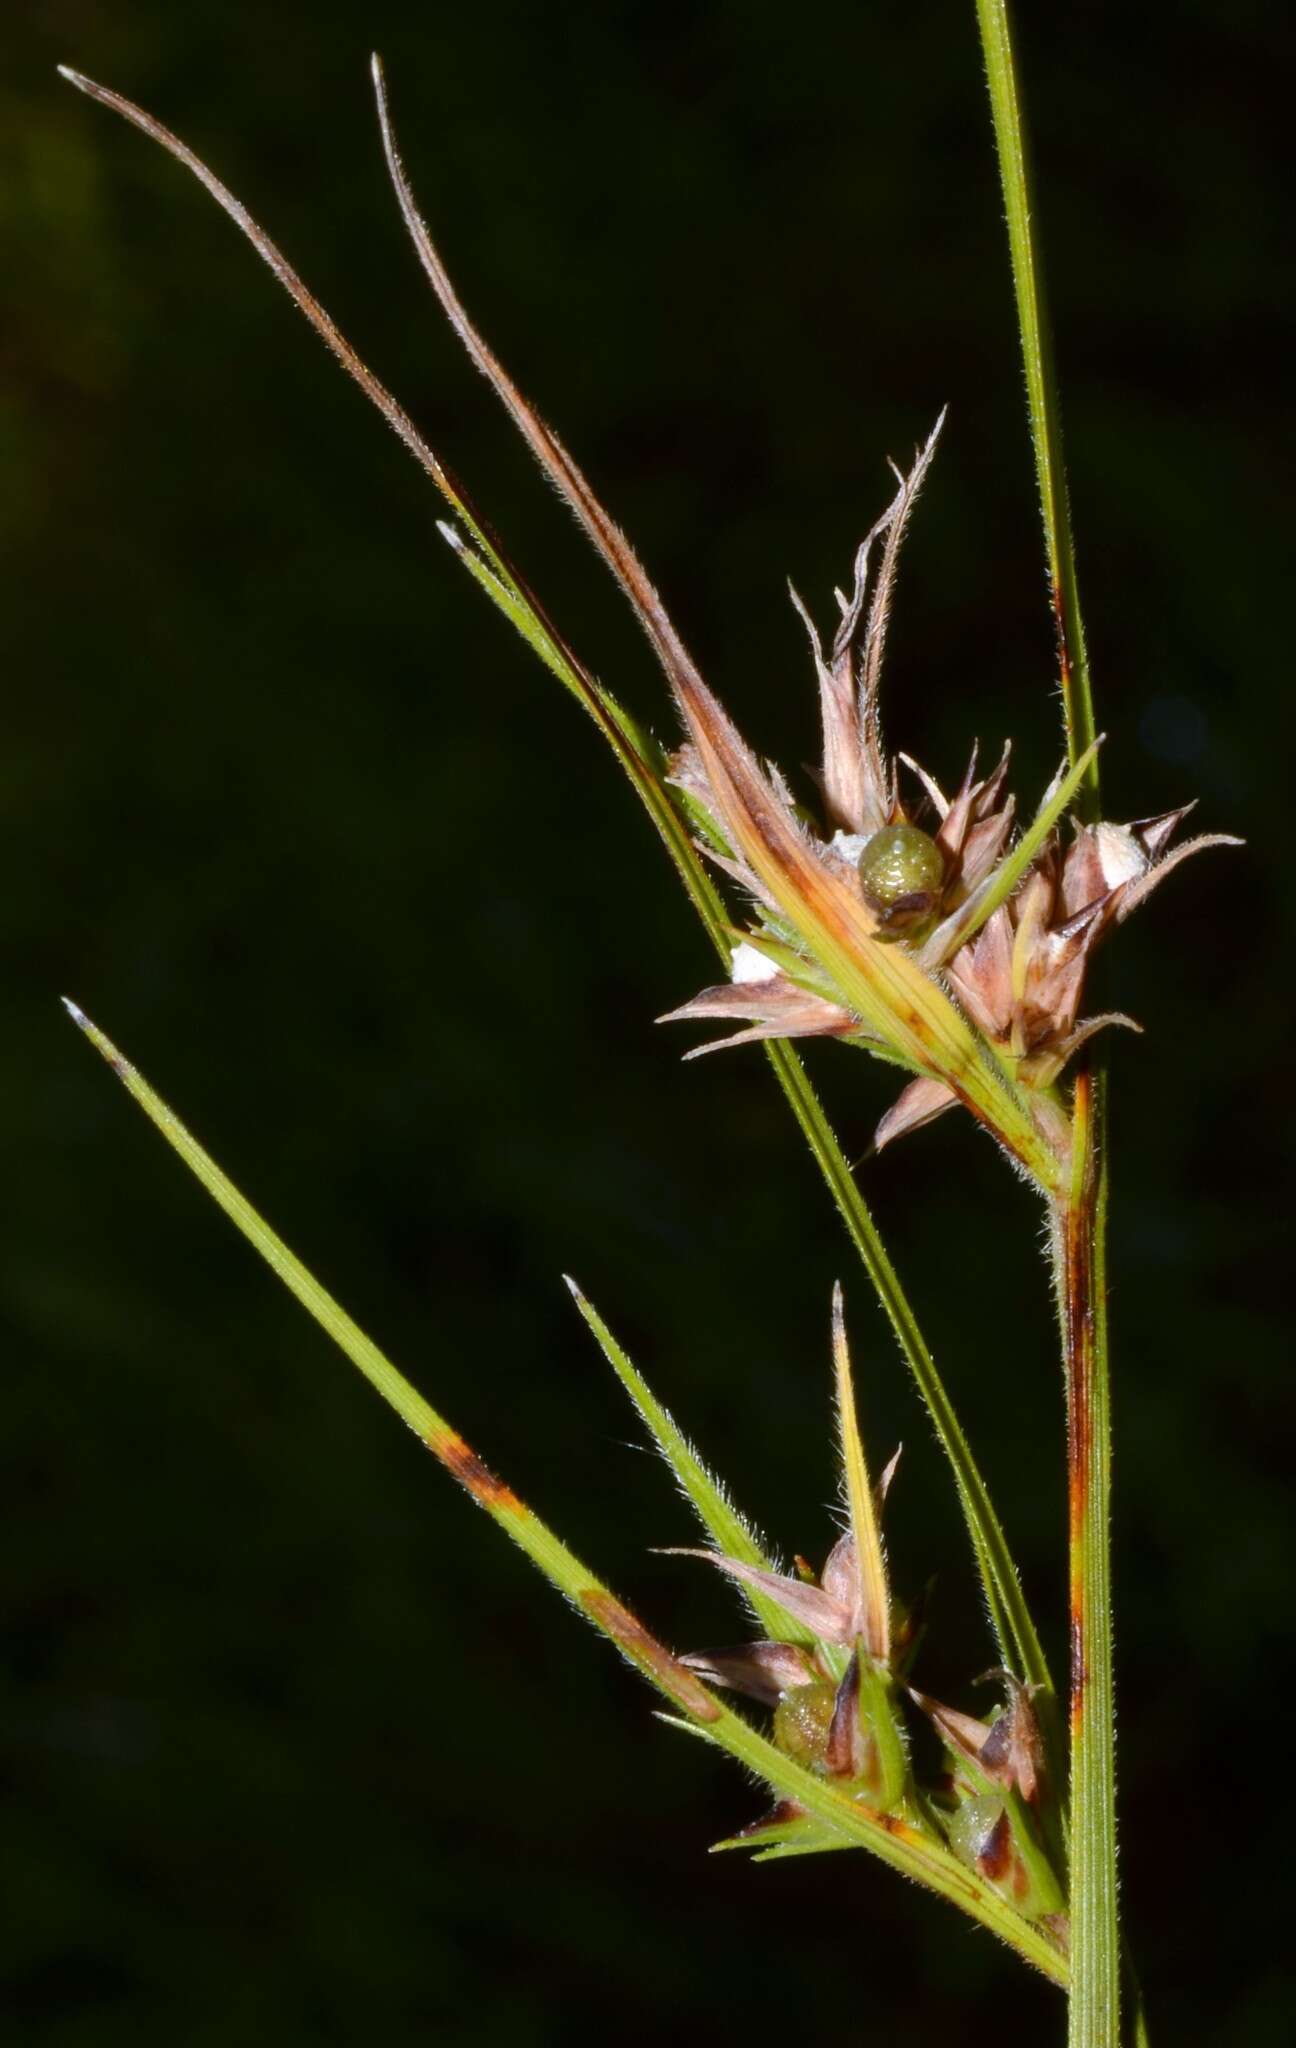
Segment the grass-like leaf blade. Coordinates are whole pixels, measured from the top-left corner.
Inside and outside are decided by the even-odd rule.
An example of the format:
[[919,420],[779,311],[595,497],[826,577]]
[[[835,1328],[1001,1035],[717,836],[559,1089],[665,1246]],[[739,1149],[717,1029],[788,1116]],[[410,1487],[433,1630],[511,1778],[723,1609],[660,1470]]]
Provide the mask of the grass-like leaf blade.
[[716,1697],[660,1643],[503,1481],[496,1477],[452,1426],[405,1378],[276,1234],[110,1039],[68,1000],[69,1013],[168,1143],[286,1287],[434,1455],[553,1584],[672,1703],[673,1721],[736,1758],[781,1797],[792,1800],[829,1828],[944,1897],[995,1933],[1056,1983],[1066,1983],[1066,1959],[1048,1929],[1025,1920],[925,1829],[891,1815],[884,1820],[824,1779],[802,1768]]
[[[565,1281],[583,1318],[618,1377],[690,1503],[721,1553],[764,1570],[776,1569],[722,1485],[706,1467],[667,1409],[656,1398],[600,1316],[571,1278]],[[770,1637],[811,1647],[816,1639],[758,1587],[739,1584],[742,1592]]]

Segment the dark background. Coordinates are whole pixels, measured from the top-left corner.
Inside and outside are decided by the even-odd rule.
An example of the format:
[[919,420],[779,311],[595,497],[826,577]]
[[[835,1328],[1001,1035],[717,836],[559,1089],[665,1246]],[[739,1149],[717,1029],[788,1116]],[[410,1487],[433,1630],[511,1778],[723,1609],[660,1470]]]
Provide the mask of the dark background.
[[[663,688],[631,622],[428,300],[383,181],[365,70],[373,41],[386,53],[409,167],[465,297],[636,538],[704,667],[759,744],[792,768],[813,749],[812,674],[783,586],[790,572],[821,618],[902,458],[948,400],[951,424],[910,542],[890,654],[888,732],[951,778],[972,739],[1015,734],[1022,800],[1040,789],[1060,748],[1010,289],[971,0],[809,5],[161,5],[29,4],[7,15],[0,118],[4,500],[4,1313],[4,1962],[18,2038],[44,2044],[562,2042],[589,2024],[631,2039],[1061,2040],[1061,2004],[988,1939],[860,1856],[758,1869],[704,1850],[761,1807],[738,1773],[650,1719],[650,1696],[447,1482],[218,1217],[57,1009],[66,989],[116,1036],[329,1285],[515,1485],[679,1645],[733,1637],[725,1588],[648,1545],[689,1539],[687,1518],[560,1287],[572,1269],[775,1541],[820,1557],[831,1536],[827,1313],[832,1278],[845,1278],[870,1440],[907,1445],[889,1529],[900,1588],[939,1576],[924,1682],[967,1707],[990,1651],[945,1474],[880,1315],[758,1053],[688,1067],[652,1018],[711,977],[705,942],[599,738],[475,591],[434,535],[441,504],[197,186],[53,75],[64,59],[145,102],[204,153],[274,233],[496,522],[587,660],[666,734]],[[1277,193],[1293,47],[1274,6],[1037,8],[1025,39],[1111,815],[1143,815],[1199,794],[1201,823],[1249,840],[1178,875],[1113,949],[1106,996],[1149,1030],[1113,1046],[1123,1895],[1161,2041],[1288,2042],[1294,1998],[1282,1970],[1289,1715],[1276,1658],[1290,1608],[1280,1534],[1293,1421],[1278,1315],[1287,1293],[1288,821],[1287,251]],[[951,1119],[865,1168],[865,1184],[979,1448],[1040,1608],[1062,1612],[1061,1407],[1034,1206],[971,1127]],[[855,1153],[891,1092],[887,1072],[829,1047],[810,1062]]]

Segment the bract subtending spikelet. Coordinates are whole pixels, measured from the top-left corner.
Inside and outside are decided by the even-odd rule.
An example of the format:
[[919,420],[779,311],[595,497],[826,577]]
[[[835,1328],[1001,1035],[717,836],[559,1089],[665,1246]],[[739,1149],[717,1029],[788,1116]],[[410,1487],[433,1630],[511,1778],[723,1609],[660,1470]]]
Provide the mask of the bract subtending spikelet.
[[[864,907],[848,942],[912,960],[934,988],[952,993],[1016,1105],[1024,1103],[1041,1137],[1062,1157],[1067,1147],[1066,1113],[1050,1092],[1070,1057],[1106,1024],[1132,1024],[1120,1013],[1078,1016],[1088,958],[1102,933],[1128,916],[1182,859],[1209,846],[1240,844],[1229,834],[1205,834],[1167,854],[1168,841],[1191,807],[1127,825],[1080,825],[1064,854],[1058,824],[1092,757],[1092,750],[1056,777],[1029,828],[1011,845],[1016,803],[1006,791],[1009,745],[988,777],[977,778],[977,748],[953,798],[912,756],[897,757],[913,774],[921,795],[912,813],[899,796],[897,770],[883,749],[877,698],[882,644],[900,535],[936,444],[933,432],[908,478],[857,552],[852,595],[836,592],[842,619],[828,655],[797,593],[792,599],[808,629],[819,683],[824,752],[816,775],[824,808],[821,828],[809,824],[776,769],[765,775],[747,755],[747,789],[759,780],[766,809],[779,809],[798,846],[799,884],[780,888],[769,859],[755,857],[746,820],[735,816],[733,786],[707,749],[691,742],[674,757],[674,779],[700,823],[698,845],[751,899],[756,921],[735,939],[730,983],[706,989],[659,1021],[746,1020],[746,1027],[685,1056],[773,1037],[837,1037],[912,1069],[914,1077],[876,1127],[877,1150],[962,1100],[994,1130],[997,1104],[972,1101],[957,1076],[939,1070],[950,1045],[927,1044],[890,1026],[885,1011],[862,1002],[797,902],[813,895],[811,864]],[[887,547],[872,604],[866,603],[871,553],[884,535]]]
[[1005,1670],[985,1674],[986,1678],[1002,1678],[1007,1695],[1006,1707],[989,1723],[946,1706],[911,1687],[910,1698],[929,1718],[951,1754],[1000,1787],[1015,1790],[1031,1805],[1037,1805],[1043,1795],[1045,1780],[1043,1743],[1031,1701],[1031,1689]]
[[1059,1913],[1066,1900],[1044,1840],[1044,1829],[1057,1821],[1045,1765],[1045,1747],[1031,1701],[1031,1689],[1004,1670],[984,1675],[1002,1680],[1008,1697],[1004,1709],[987,1723],[910,1688],[909,1697],[930,1720],[948,1752],[952,1767],[947,1785],[934,1797],[933,1808],[942,1815],[953,1852],[1027,1912],[1040,1917]]
[[[667,1013],[670,1019],[745,1019],[747,1028],[720,1042],[823,1035],[842,1037],[954,1092],[1042,1185],[1055,1181],[1059,1158],[1053,1130],[1040,1127],[1003,1067],[951,1001],[939,977],[900,936],[918,936],[973,897],[1011,828],[1012,806],[1003,796],[1007,755],[990,776],[977,780],[974,759],[952,804],[936,791],[940,817],[932,835],[915,825],[897,795],[895,767],[883,753],[877,705],[882,653],[900,541],[934,449],[939,423],[857,556],[852,596],[837,593],[842,620],[827,657],[796,593],[793,600],[808,626],[818,674],[825,750],[818,778],[828,819],[820,833],[807,824],[781,773],[760,763],[695,672],[675,689],[690,737],[673,762],[673,779],[689,806],[701,851],[752,898],[757,922],[735,937],[732,978]],[[876,587],[867,582],[872,548],[885,537]],[[918,868],[915,888],[904,885],[904,860]],[[899,846],[904,849],[899,865],[888,857]]]
[[810,1634],[806,1646],[773,1641],[687,1654],[679,1661],[712,1683],[739,1691],[774,1709],[773,1736],[779,1747],[809,1767],[848,1782],[880,1812],[888,1812],[903,1799],[909,1760],[896,1697],[896,1653],[909,1651],[908,1633],[896,1642],[878,1517],[899,1455],[892,1458],[876,1488],[869,1477],[857,1415],[846,1340],[841,1288],[835,1287],[832,1308],[833,1355],[843,1493],[850,1524],[831,1549],[820,1576],[799,1567],[794,1576],[715,1550],[673,1547],[671,1554],[698,1556],[781,1608]]
[[[771,1711],[774,1744],[803,1767],[849,1788],[853,1797],[879,1814],[923,1815],[923,1825],[936,1826],[955,1854],[1029,1919],[1058,1913],[1064,1899],[1044,1841],[1057,1831],[1057,1812],[1029,1687],[1005,1670],[992,1673],[1006,1685],[1007,1706],[992,1722],[981,1722],[908,1687],[905,1675],[918,1646],[912,1623],[893,1612],[880,1531],[880,1512],[897,1459],[874,1487],[865,1460],[849,1363],[840,1286],[832,1303],[833,1356],[843,1494],[849,1520],[818,1577],[798,1559],[795,1574],[718,1551],[690,1547],[671,1552],[701,1558],[765,1600],[773,1600],[809,1634],[804,1643],[769,1640],[682,1655],[678,1661],[713,1686],[739,1691]],[[717,1847],[745,1846],[763,1853],[811,1853],[835,1847],[832,1837],[797,1803],[784,1801],[768,1816]],[[930,1719],[954,1764],[950,1776],[916,1791],[901,1706],[902,1692]]]

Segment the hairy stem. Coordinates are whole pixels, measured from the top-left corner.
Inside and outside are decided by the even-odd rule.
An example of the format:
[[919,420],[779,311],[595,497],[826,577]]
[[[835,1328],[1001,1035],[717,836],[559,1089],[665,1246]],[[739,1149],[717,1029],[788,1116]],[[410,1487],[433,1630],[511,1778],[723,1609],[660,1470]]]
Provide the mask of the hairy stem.
[[1102,1081],[1085,1071],[1076,1084],[1074,1161],[1069,1195],[1053,1209],[1053,1244],[1066,1380],[1070,1561],[1069,1594],[1071,1637],[1071,1936],[1073,1968],[1069,2033],[1070,2048],[1118,2048],[1120,2006],[1120,1960],[1116,1874],[1113,1643],[1110,1542],[1111,1449],[1105,1255],[1107,1156],[1096,1144]]
[[[1110,1416],[1105,1280],[1106,1185],[1105,1088],[1101,1063],[1090,1058],[1076,1085],[1073,1167],[1069,1194],[1052,1208],[1054,1253],[1067,1391],[1072,1654],[1071,1711],[1070,1895],[1073,1936],[1069,2048],[1119,2048],[1120,2002],[1116,1861],[1113,1664],[1110,1564]],[[1006,0],[976,0],[1001,175],[1058,652],[1069,757],[1074,765],[1095,741],[1095,723],[1064,464],[1061,413],[1033,207],[1029,160]],[[1096,753],[1077,793],[1077,807],[1086,822],[1101,816]],[[1147,2040],[1141,2001],[1136,2002],[1136,2038]]]

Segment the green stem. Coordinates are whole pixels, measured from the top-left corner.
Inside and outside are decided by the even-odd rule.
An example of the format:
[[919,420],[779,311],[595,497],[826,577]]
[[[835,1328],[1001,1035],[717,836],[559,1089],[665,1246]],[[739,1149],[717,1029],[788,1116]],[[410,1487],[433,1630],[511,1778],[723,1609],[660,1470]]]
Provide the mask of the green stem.
[[[1070,761],[1075,765],[1096,740],[1087,649],[1079,601],[1073,537],[1063,455],[1061,416],[1051,331],[1033,212],[1029,161],[1006,0],[976,0],[986,67],[1005,207],[1052,601],[1058,641],[1060,680]],[[1086,818],[1100,814],[1097,758],[1090,761],[1078,806]]]
[[1129,2034],[1132,2048],[1151,2048],[1149,2028],[1141,1984],[1127,1943],[1123,1943],[1122,1956],[1126,1996],[1130,2014]]
[[1066,1379],[1070,1561],[1069,1597],[1072,1651],[1070,1710],[1071,1756],[1071,1947],[1070,2048],[1118,2048],[1120,2018],[1120,1952],[1116,1868],[1113,1651],[1110,1539],[1111,1448],[1105,1257],[1107,1155],[1097,1147],[1103,1082],[1086,1071],[1076,1083],[1074,1160],[1069,1194],[1053,1211],[1053,1245]]
[[[1117,2048],[1121,2021],[1117,1901],[1112,1622],[1110,1572],[1110,1412],[1105,1280],[1106,1180],[1105,1088],[1100,1064],[1088,1062],[1076,1085],[1073,1171],[1070,1194],[1053,1208],[1054,1250],[1067,1389],[1072,1667],[1071,1702],[1071,1913],[1073,1938],[1069,2048]],[[1095,723],[1064,464],[1060,406],[1033,209],[1029,161],[1006,0],[976,0],[1004,198],[1059,660],[1069,759],[1075,764],[1095,739]],[[1096,755],[1077,794],[1077,809],[1088,822],[1101,816]],[[1136,2039],[1147,2038],[1140,2001],[1136,2010]]]

